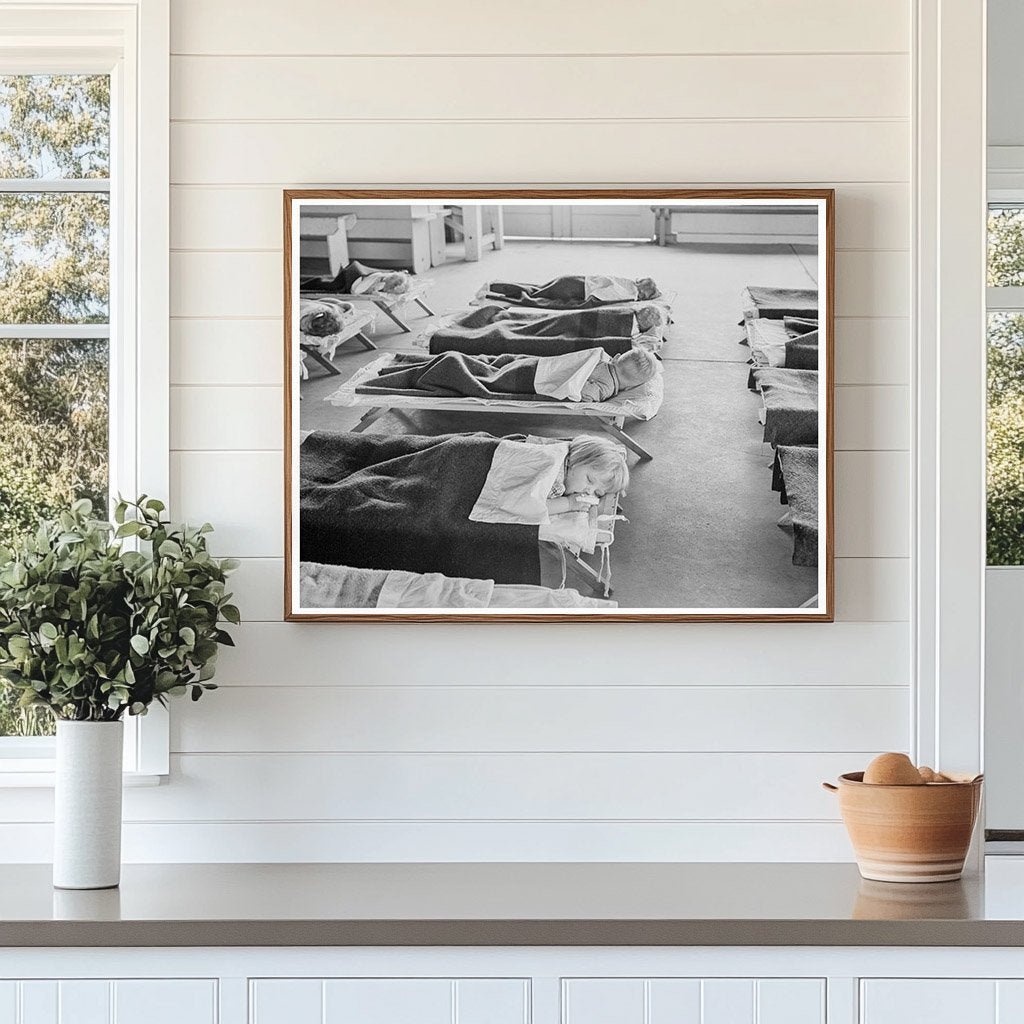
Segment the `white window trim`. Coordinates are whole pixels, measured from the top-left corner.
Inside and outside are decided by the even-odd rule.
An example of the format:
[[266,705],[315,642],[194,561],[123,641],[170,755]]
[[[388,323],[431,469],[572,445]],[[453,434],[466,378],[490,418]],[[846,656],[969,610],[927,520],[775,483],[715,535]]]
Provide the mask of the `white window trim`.
[[[112,97],[112,187],[110,332],[111,338],[111,489],[127,495],[145,493],[169,501],[169,0],[124,0],[110,4],[91,0],[36,0],[32,2],[0,1],[0,71],[6,73],[111,72]],[[140,783],[169,773],[169,721],[167,712],[156,704],[146,716],[125,719],[125,776]],[[5,740],[0,741],[0,785],[53,785],[53,740]]]
[[985,228],[986,0],[919,0],[916,5],[915,230],[916,434],[913,447],[915,590],[915,660],[912,752],[920,763],[981,771],[983,764],[985,508]]

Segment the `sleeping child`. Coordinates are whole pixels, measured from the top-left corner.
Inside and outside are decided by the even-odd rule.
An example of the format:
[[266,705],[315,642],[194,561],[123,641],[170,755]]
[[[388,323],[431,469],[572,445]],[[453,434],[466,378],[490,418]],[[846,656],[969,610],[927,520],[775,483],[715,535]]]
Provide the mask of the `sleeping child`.
[[367,266],[357,261],[352,261],[338,273],[332,281],[327,282],[317,279],[302,282],[302,288],[322,292],[335,292],[354,295],[371,294],[402,294],[410,289],[410,274],[406,271],[393,271]]
[[587,510],[603,496],[610,493],[625,493],[629,480],[625,448],[607,438],[582,435],[569,440],[564,473],[556,479],[548,497],[547,504],[549,515]]
[[541,308],[560,309],[581,309],[616,303],[643,301],[657,298],[660,294],[657,284],[648,277],[634,280],[604,275],[572,275],[555,278],[541,285],[496,281],[486,284],[479,294],[479,298]]
[[456,351],[434,356],[399,353],[374,376],[355,386],[356,393],[416,395],[424,397],[464,397],[481,399],[525,396],[545,400],[601,402],[650,381],[658,372],[657,358],[645,348],[635,348],[612,358],[600,347],[579,352],[545,357],[514,354],[491,356],[470,356]]

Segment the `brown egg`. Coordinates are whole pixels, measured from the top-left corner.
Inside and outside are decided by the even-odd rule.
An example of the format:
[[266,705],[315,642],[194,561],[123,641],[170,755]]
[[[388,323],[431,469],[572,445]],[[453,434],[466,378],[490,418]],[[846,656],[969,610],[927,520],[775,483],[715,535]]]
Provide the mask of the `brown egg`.
[[931,768],[927,766],[922,766],[917,769],[923,782],[928,783],[932,783],[939,780],[938,774]]
[[899,753],[884,753],[875,758],[868,766],[864,773],[863,780],[867,784],[886,785],[922,785],[926,783],[907,755]]

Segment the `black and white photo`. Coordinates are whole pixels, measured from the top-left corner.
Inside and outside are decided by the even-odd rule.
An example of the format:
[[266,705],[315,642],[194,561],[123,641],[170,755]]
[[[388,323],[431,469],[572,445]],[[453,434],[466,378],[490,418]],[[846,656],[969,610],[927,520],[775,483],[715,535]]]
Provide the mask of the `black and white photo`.
[[285,194],[287,335],[287,593],[290,618],[831,619],[832,193],[828,190],[783,192],[435,193],[290,192]]

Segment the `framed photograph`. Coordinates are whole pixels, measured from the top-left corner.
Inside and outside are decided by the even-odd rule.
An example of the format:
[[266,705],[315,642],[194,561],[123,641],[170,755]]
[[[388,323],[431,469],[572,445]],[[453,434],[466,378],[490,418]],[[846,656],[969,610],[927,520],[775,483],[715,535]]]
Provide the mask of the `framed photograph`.
[[286,617],[293,621],[831,621],[833,617],[833,407],[834,197],[833,190],[335,190],[284,192],[286,480]]

